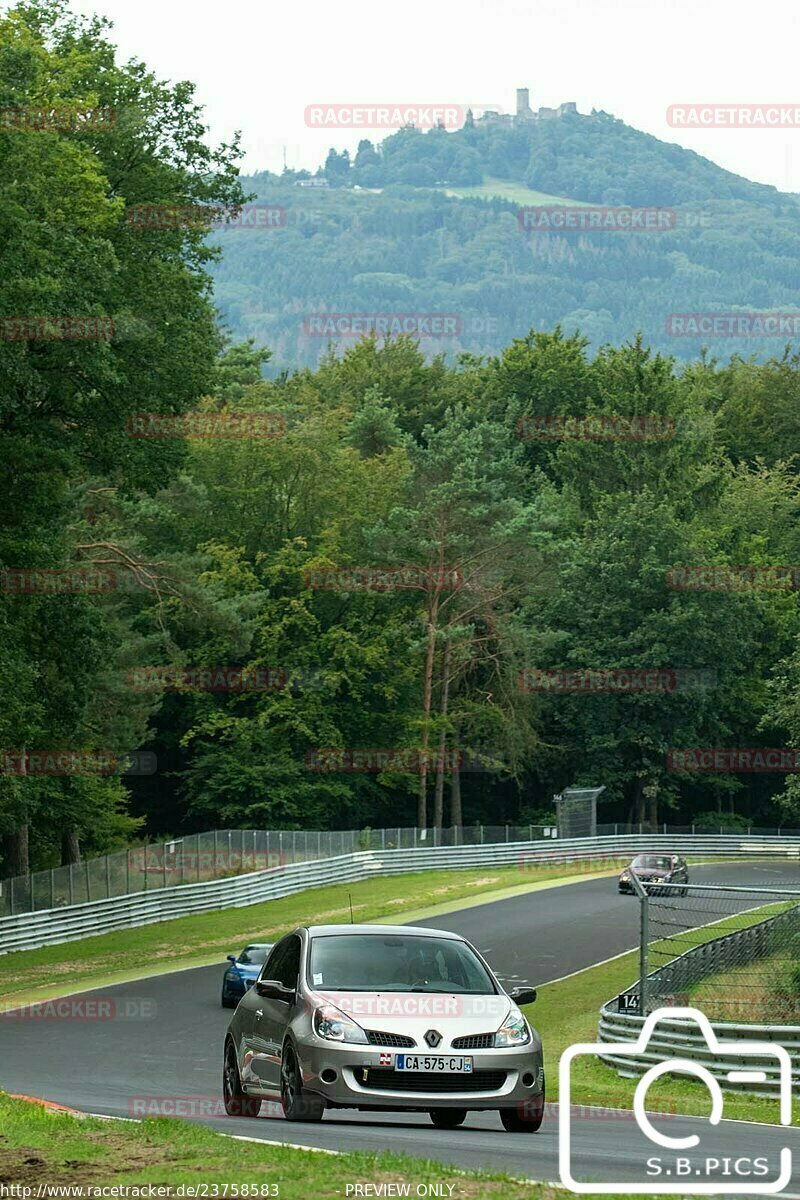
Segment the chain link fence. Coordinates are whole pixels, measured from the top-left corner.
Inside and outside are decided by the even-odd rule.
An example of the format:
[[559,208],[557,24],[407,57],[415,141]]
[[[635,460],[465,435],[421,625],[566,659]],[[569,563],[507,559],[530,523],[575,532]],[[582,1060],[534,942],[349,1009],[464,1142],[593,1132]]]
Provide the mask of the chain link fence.
[[[406,827],[328,831],[299,830],[279,831],[224,829],[133,847],[127,850],[0,881],[0,918],[77,904],[182,884],[202,882],[288,864],[334,857],[362,850],[406,849],[444,846],[481,845],[570,836],[567,830],[553,825],[475,825],[422,830]],[[749,827],[738,831],[708,822],[691,825],[656,825],[620,822],[595,825],[596,836],[619,836],[635,834],[686,835],[739,833],[750,836],[800,836],[797,830]],[[589,836],[583,830],[575,836]]]
[[618,1011],[646,1015],[662,1007],[693,1007],[704,1013],[711,1021],[773,1025],[800,1025],[800,890],[744,886],[643,883],[641,897],[640,980],[618,999]]
[[0,918],[89,902],[188,883],[197,883],[286,865],[341,856],[363,850],[402,849],[524,841],[556,835],[556,826],[474,826],[439,829],[392,828],[331,831],[293,830],[288,831],[218,830],[136,847],[76,863],[0,881]]

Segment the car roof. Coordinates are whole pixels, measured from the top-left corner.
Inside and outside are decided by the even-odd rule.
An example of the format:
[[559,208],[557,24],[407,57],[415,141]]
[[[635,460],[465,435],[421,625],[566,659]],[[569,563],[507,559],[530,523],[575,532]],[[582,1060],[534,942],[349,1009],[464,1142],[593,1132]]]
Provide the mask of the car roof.
[[444,930],[404,925],[358,924],[337,924],[335,925],[319,925],[305,927],[310,936],[332,936],[348,934],[371,935],[387,934],[396,935],[409,935],[444,938],[452,940],[464,941],[461,935]]
[[256,948],[268,948],[275,944],[274,942],[267,943],[255,942],[249,942],[245,945],[244,950]]

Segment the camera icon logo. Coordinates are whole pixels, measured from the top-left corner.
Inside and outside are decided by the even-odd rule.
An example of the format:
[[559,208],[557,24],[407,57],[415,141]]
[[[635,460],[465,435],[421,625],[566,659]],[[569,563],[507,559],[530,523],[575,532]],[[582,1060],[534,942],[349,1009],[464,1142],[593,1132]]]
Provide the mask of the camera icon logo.
[[[787,1188],[792,1176],[792,1149],[786,1146],[761,1153],[739,1153],[743,1144],[749,1149],[754,1138],[737,1135],[734,1143],[728,1140],[702,1147],[699,1133],[670,1136],[656,1128],[645,1109],[648,1087],[663,1075],[673,1073],[693,1076],[706,1085],[711,1097],[711,1111],[707,1121],[712,1130],[722,1122],[724,1101],[720,1082],[764,1084],[777,1078],[780,1126],[792,1125],[792,1066],[788,1049],[771,1042],[719,1039],[705,1014],[691,1007],[660,1008],[647,1017],[636,1042],[575,1043],[562,1054],[559,1067],[559,1171],[562,1184],[577,1194],[610,1194],[757,1195],[774,1194]],[[651,1065],[637,1083],[633,1100],[633,1113],[641,1138],[634,1139],[641,1144],[629,1148],[637,1162],[642,1154],[642,1181],[615,1181],[579,1180],[574,1177],[575,1138],[571,1117],[571,1071],[574,1058],[613,1054],[615,1060],[631,1058],[631,1067],[644,1056],[659,1021],[694,1021],[703,1036],[716,1074],[698,1059],[675,1057]],[[740,1059],[758,1060],[751,1068],[739,1067]],[[653,1155],[654,1144],[665,1153]],[[692,1123],[699,1125],[703,1118],[692,1118]],[[774,1067],[770,1076],[766,1066]]]

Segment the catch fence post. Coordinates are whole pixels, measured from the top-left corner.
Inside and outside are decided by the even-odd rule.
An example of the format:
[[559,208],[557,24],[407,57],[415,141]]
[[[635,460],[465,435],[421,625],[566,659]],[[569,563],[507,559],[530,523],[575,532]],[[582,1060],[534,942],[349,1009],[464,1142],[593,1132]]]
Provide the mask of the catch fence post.
[[648,984],[647,980],[648,974],[649,946],[649,898],[646,890],[636,875],[631,872],[631,882],[640,901],[640,932],[639,965],[640,978],[639,983],[639,1003],[641,1016],[646,1017],[648,1000],[647,992]]

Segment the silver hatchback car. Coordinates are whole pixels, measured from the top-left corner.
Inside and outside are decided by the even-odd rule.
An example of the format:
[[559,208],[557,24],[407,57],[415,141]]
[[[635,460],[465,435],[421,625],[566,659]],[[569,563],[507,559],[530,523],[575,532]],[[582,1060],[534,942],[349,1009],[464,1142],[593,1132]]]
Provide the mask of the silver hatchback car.
[[326,1108],[352,1108],[364,1111],[427,1111],[436,1127],[448,1129],[461,1125],[469,1111],[498,1110],[506,1131],[535,1132],[544,1115],[545,1087],[541,1039],[517,1007],[535,1001],[536,990],[516,987],[507,995],[480,954],[462,937],[449,932],[408,926],[335,925],[300,928],[275,944],[254,986],[241,998],[225,1038],[223,1082],[225,1109],[232,1116],[258,1116],[263,1098],[280,1099],[286,1118],[301,1121],[320,1120]]

